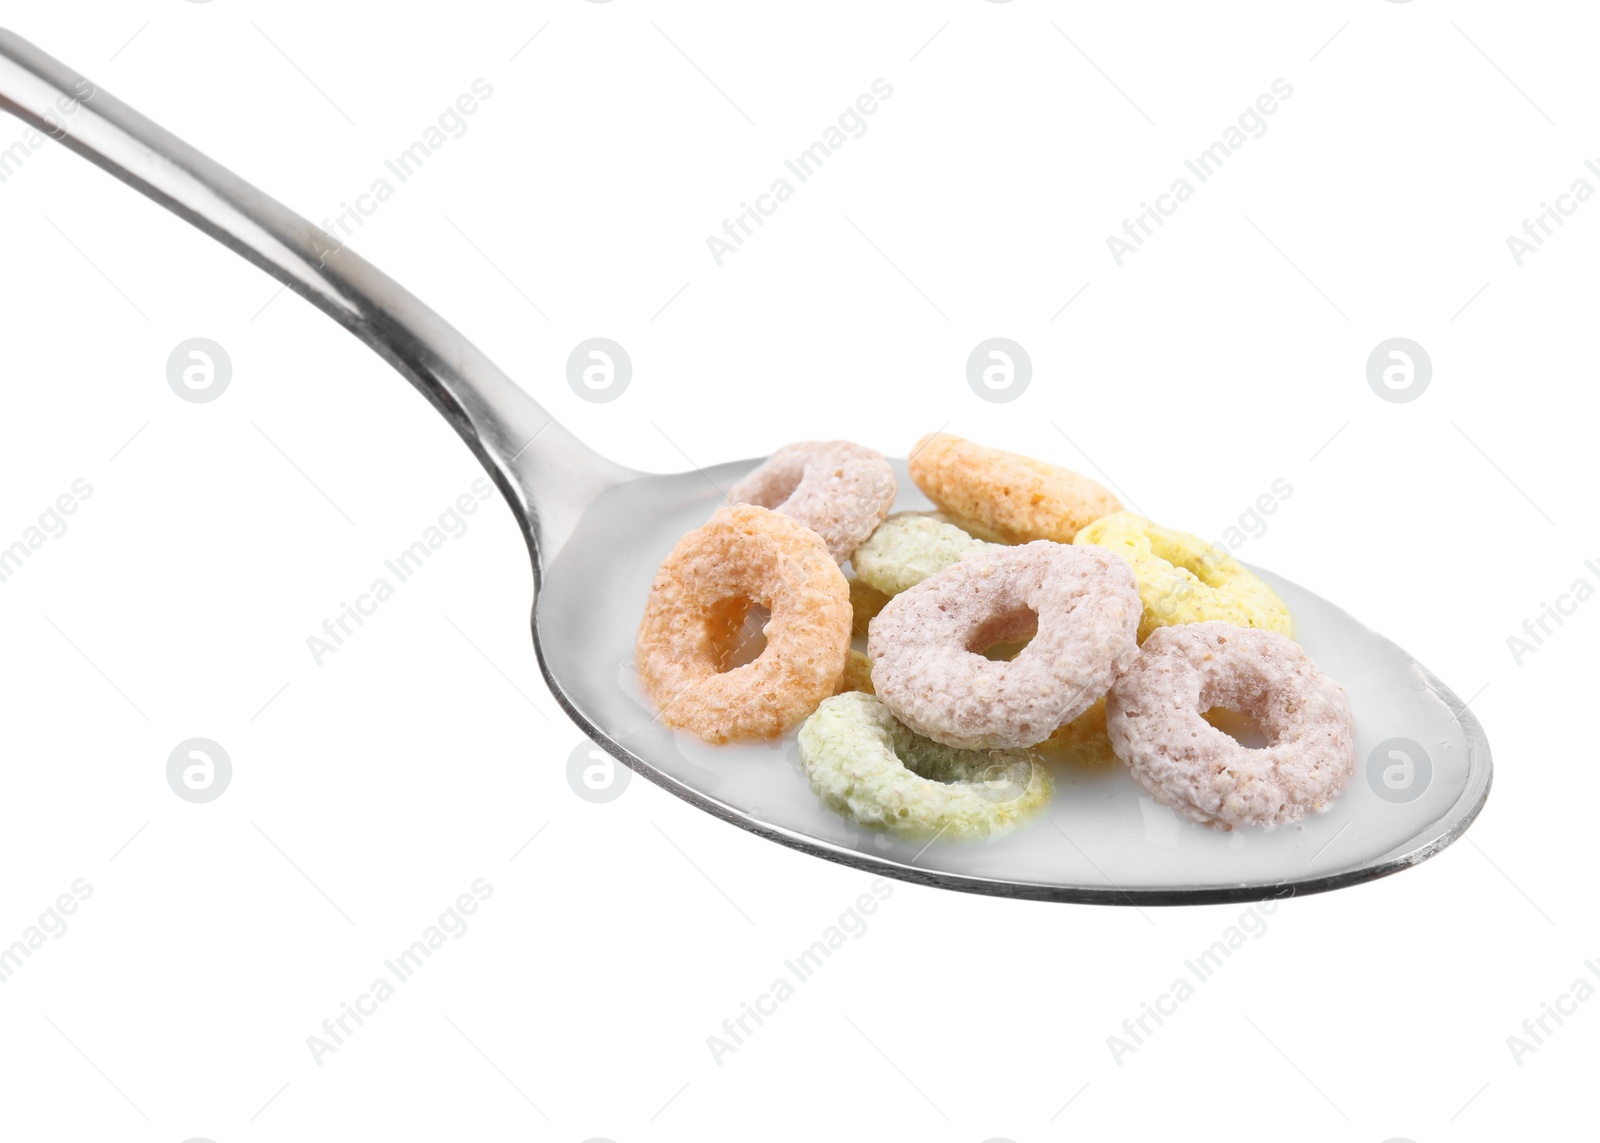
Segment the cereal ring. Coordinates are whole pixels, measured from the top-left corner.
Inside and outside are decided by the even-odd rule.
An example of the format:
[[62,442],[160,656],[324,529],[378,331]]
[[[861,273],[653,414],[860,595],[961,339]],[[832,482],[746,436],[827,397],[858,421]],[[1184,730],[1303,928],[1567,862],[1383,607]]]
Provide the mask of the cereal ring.
[[845,670],[837,693],[860,692],[871,695],[875,693],[870,674],[870,662],[862,652],[851,649],[848,654]]
[[822,536],[836,562],[842,564],[888,515],[897,494],[897,483],[892,469],[880,453],[846,441],[800,442],[782,447],[729,491],[729,502],[764,506],[796,519]]
[[956,517],[944,512],[936,512],[929,515],[933,518],[938,519],[957,527],[975,539],[993,544],[1005,545],[1012,542],[996,532],[973,520]]
[[[1107,727],[1115,751],[1156,800],[1201,823],[1225,829],[1252,823],[1267,828],[1299,819],[1310,810],[1325,811],[1356,767],[1352,714],[1344,689],[1320,671],[1297,643],[1277,633],[1214,622],[1158,628],[1145,643],[1138,660],[1112,687],[1107,700]],[[1215,706],[1253,718],[1269,745],[1249,749],[1202,717]]]
[[1069,545],[1079,529],[1097,518],[1121,510],[1121,504],[1109,491],[1079,474],[1020,455],[982,446],[948,434],[936,433],[923,437],[912,451],[907,465],[913,481],[932,501],[959,523],[971,522],[981,537],[993,536],[1008,544],[1046,539]]
[[1133,566],[1144,608],[1138,634],[1141,643],[1158,627],[1215,620],[1242,627],[1261,628],[1292,637],[1293,625],[1288,607],[1271,588],[1226,552],[1191,534],[1156,525],[1134,513],[1122,512],[1097,520],[1080,531],[1074,543],[1101,546],[1125,558]]
[[871,619],[877,616],[890,597],[854,577],[847,577],[849,586],[850,600],[853,614],[852,627],[853,634],[866,637]]
[[860,579],[888,596],[893,596],[919,583],[970,553],[989,549],[993,545],[976,539],[955,525],[933,516],[919,513],[903,513],[892,516],[877,528],[851,557],[852,566]]
[[[657,570],[637,636],[636,663],[641,680],[666,725],[691,731],[708,742],[719,744],[733,738],[772,738],[790,729],[837,689],[843,673],[851,636],[851,610],[847,583],[818,534],[786,516],[756,506],[734,504],[720,509],[708,523],[684,536]],[[765,648],[752,662],[724,671],[753,601],[770,609]]]
[[[1039,541],[1018,547],[998,547],[966,557],[892,599],[870,626],[868,652],[876,691],[896,717],[914,731],[944,744],[971,749],[1026,747],[1040,742],[1102,697],[1116,675],[1137,656],[1136,632],[1140,608],[1135,581],[1126,561],[1100,549]],[[1032,638],[1011,661],[990,661],[981,652],[998,643],[1022,641]]]
[[825,700],[802,727],[798,737],[800,760],[814,792],[829,808],[862,824],[908,838],[939,836],[960,840],[997,839],[1048,803],[1053,788],[1047,771],[1026,751],[962,751],[921,738],[896,721],[884,703],[868,694],[850,693]]
[[1109,766],[1119,761],[1110,742],[1106,722],[1106,701],[1102,697],[1076,718],[1058,728],[1040,747],[1057,753],[1066,760],[1078,765],[1097,767]]

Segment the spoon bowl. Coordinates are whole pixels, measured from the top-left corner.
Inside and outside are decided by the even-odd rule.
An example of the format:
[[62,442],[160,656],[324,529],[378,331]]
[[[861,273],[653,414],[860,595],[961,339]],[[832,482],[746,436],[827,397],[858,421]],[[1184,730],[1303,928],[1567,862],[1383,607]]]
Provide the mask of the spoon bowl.
[[[823,808],[801,774],[793,733],[772,742],[712,747],[663,725],[640,689],[632,664],[633,637],[656,566],[683,533],[702,524],[755,459],[672,476],[646,476],[606,459],[578,441],[441,317],[353,251],[24,40],[0,29],[0,105],[259,266],[359,337],[416,387],[454,427],[505,496],[529,544],[535,592],[531,635],[550,691],[585,734],[623,763],[687,801],[760,836],[857,868],[931,886],[1030,899],[1136,905],[1244,901],[1326,890],[1380,877],[1424,860],[1464,833],[1488,796],[1492,765],[1481,727],[1455,695],[1409,655],[1332,605],[1287,581],[1261,572],[1294,610],[1302,643],[1319,665],[1348,688],[1356,717],[1359,770],[1329,812],[1280,830],[1223,833],[1190,823],[1146,796],[1123,767],[1056,766],[1056,796],[1044,816],[994,844],[905,843],[857,826]],[[928,508],[898,462],[899,510]]]
[[[760,462],[744,460],[689,474],[624,481],[597,496],[547,567],[534,614],[534,636],[546,682],[563,707],[592,739],[628,766],[703,809],[762,836],[847,865],[921,884],[1028,899],[1140,905],[1242,901],[1322,891],[1373,879],[1420,862],[1456,839],[1481,809],[1491,781],[1488,749],[1479,724],[1453,693],[1407,653],[1336,607],[1283,578],[1255,569],[1291,606],[1302,645],[1326,672],[1346,686],[1356,715],[1358,770],[1329,811],[1272,831],[1220,831],[1192,823],[1153,801],[1122,766],[1089,766],[1047,756],[1057,792],[1042,816],[993,844],[908,843],[856,825],[827,810],[807,787],[792,733],[771,742],[711,746],[662,724],[634,674],[633,637],[657,565],[683,533],[702,524],[724,498],[723,491]],[[895,510],[931,509],[895,460],[901,491]]]

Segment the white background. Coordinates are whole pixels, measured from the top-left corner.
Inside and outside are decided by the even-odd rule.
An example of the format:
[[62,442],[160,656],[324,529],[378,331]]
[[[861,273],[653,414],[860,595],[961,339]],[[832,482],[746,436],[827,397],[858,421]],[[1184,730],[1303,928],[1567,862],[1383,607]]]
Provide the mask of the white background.
[[[1506,1039],[1569,988],[1600,947],[1593,897],[1593,601],[1518,666],[1505,641],[1600,556],[1592,505],[1595,258],[1600,205],[1588,204],[1519,268],[1504,241],[1600,156],[1593,14],[1580,4],[1322,2],[1094,7],[1054,2],[722,4],[9,3],[0,20],[320,224],[354,198],[480,76],[494,88],[467,126],[368,220],[353,245],[435,306],[581,437],[611,457],[656,472],[762,453],[788,440],[846,436],[898,455],[939,426],[1105,478],[1162,521],[1216,537],[1280,476],[1295,492],[1240,553],[1337,601],[1412,651],[1474,705],[1495,749],[1495,790],[1467,840],[1402,876],[1289,904],[1136,1053],[1115,1063],[1105,1041],[1245,911],[1239,906],[1134,911],[991,900],[897,884],[868,927],[720,1066],[705,1042],[867,889],[871,878],[755,839],[638,780],[609,805],[581,801],[565,777],[577,736],[539,681],[527,628],[531,575],[511,514],[493,501],[321,667],[304,641],[479,476],[447,426],[385,365],[293,294],[60,147],[44,146],[0,185],[6,417],[1,421],[0,542],[16,540],[79,477],[94,493],[0,590],[7,735],[0,817],[0,941],[16,940],[79,877],[94,894],[0,989],[5,1135],[40,1140],[510,1139],[581,1140],[1224,1138],[1482,1140],[1545,1136],[1587,1110],[1600,1007],[1589,1001],[1519,1064]],[[894,96],[738,253],[716,266],[704,241],[881,76]],[[319,1067],[306,1042],[478,877],[494,887],[470,925]],[[1120,268],[1105,241],[1281,76],[1294,96]],[[979,401],[963,376],[971,347],[993,335],[1017,339],[1035,363],[1031,389],[1010,405]],[[621,399],[591,405],[566,386],[566,354],[591,335],[625,344],[636,372]],[[167,787],[167,754],[194,735],[222,743],[235,771],[220,799],[194,806]],[[1367,354],[1394,335],[1424,344],[1435,372],[1420,400],[1390,404],[1367,386]],[[227,348],[234,378],[214,403],[179,401],[164,376],[172,347],[200,335]],[[26,133],[4,119],[0,149]]]

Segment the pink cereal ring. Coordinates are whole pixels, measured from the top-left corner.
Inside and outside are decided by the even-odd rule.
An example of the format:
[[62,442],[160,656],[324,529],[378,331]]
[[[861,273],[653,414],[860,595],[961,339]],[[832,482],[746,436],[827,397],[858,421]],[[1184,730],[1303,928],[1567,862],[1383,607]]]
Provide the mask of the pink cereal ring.
[[[1343,688],[1319,670],[1297,643],[1275,632],[1210,621],[1158,628],[1148,636],[1138,659],[1111,689],[1107,701],[1107,728],[1116,755],[1129,765],[1136,780],[1160,802],[1201,823],[1223,829],[1249,824],[1270,828],[1328,808],[1356,766],[1351,708]],[[1250,716],[1268,740],[1264,748],[1248,748],[1201,717],[1214,707]]]
[[[894,597],[869,626],[868,653],[875,692],[897,718],[919,734],[947,745],[969,749],[1009,749],[1035,745],[1094,704],[1138,654],[1136,635],[1141,606],[1132,569],[1125,560],[1105,550],[1039,541],[972,554]],[[981,653],[997,643],[1018,642],[1032,638],[1011,661],[992,661]]]
[[892,469],[881,453],[846,441],[799,442],[777,449],[768,459],[729,491],[729,502],[755,504],[792,517],[822,536],[836,562],[842,564],[887,517],[897,495],[897,483]]

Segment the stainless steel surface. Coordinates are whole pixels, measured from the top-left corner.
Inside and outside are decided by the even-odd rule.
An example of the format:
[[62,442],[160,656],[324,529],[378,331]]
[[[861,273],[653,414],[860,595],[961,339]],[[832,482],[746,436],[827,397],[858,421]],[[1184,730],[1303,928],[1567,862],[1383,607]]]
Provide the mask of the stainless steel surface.
[[[1307,606],[1328,617],[1319,634],[1333,648],[1341,636],[1395,657],[1385,677],[1422,694],[1431,733],[1434,704],[1445,713],[1462,750],[1452,758],[1448,802],[1418,821],[1394,819],[1393,836],[1369,838],[1364,859],[1286,876],[1282,860],[1263,876],[1121,878],[1117,854],[1100,853],[1091,875],[1073,859],[1023,875],[988,876],[970,851],[911,855],[832,820],[806,816],[813,797],[800,780],[777,792],[798,801],[780,813],[718,792],[724,755],[713,760],[649,719],[632,718],[624,635],[590,643],[577,634],[598,621],[625,633],[644,604],[639,579],[687,522],[704,516],[707,484],[699,474],[647,477],[607,460],[583,445],[434,311],[341,243],[19,37],[0,30],[0,107],[37,127],[268,272],[367,343],[430,400],[458,431],[507,498],[528,540],[537,595],[532,627],[541,668],[553,693],[585,733],[630,767],[699,807],[764,837],[818,856],[916,883],[1006,896],[1101,903],[1166,904],[1243,900],[1319,891],[1369,880],[1417,863],[1451,843],[1471,823],[1487,797],[1492,767],[1482,729],[1453,693],[1422,667],[1327,604],[1286,584]],[[1221,871],[1234,859],[1219,850],[1213,855]],[[59,115],[63,100],[78,105],[70,118]],[[754,760],[789,767],[778,756]],[[1109,794],[1127,805],[1128,790]],[[1130,855],[1142,840],[1128,838]]]

